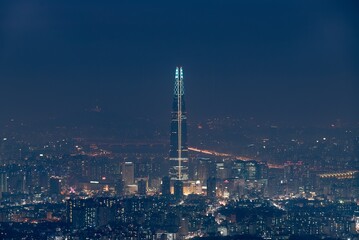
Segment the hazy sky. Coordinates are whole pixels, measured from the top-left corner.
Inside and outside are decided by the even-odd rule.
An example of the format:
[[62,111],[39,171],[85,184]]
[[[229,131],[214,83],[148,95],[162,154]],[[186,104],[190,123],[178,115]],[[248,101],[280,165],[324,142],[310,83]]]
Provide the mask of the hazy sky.
[[144,117],[170,119],[175,65],[181,65],[184,69],[187,107],[189,118],[196,119],[219,115],[252,116],[263,119],[299,122],[319,122],[339,118],[359,122],[359,4],[357,0],[349,1],[313,0],[309,1],[239,0],[138,1],[134,0],[82,1],[9,1],[0,1],[0,104],[1,118],[17,117],[33,119],[50,116],[79,116],[86,110],[98,105],[106,112],[122,117]]

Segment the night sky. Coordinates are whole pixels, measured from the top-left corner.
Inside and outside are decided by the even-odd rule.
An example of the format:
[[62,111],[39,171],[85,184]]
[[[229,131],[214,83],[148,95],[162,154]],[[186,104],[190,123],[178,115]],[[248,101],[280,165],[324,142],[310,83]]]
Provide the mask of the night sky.
[[83,113],[98,105],[110,116],[122,118],[143,118],[160,119],[169,124],[171,108],[175,66],[180,65],[184,68],[187,107],[189,121],[224,115],[247,117],[291,123],[325,123],[339,118],[351,122],[359,122],[359,1],[321,0],[301,1],[258,1],[248,0],[220,1],[202,0],[180,1],[119,0],[113,1],[9,1],[0,1],[0,103],[1,119],[15,118],[36,120],[51,117],[67,117],[80,118]]

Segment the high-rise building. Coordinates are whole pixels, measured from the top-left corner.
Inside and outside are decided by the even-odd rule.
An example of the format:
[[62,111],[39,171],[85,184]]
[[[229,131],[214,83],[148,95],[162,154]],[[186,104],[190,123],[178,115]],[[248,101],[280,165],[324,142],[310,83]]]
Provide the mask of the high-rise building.
[[232,177],[235,178],[243,179],[248,180],[252,180],[267,179],[268,175],[267,170],[268,166],[267,165],[262,163],[258,163],[257,161],[251,160],[249,161],[237,160],[233,162],[232,171]]
[[98,225],[97,222],[97,208],[96,203],[92,200],[94,199],[68,199],[66,203],[67,215],[67,220],[69,224],[76,228],[91,227],[95,227]]
[[246,180],[254,180],[258,179],[259,171],[258,167],[258,163],[255,161],[246,161],[244,165],[245,166],[244,171],[244,175]]
[[134,163],[132,162],[126,162],[122,164],[121,171],[122,175],[122,179],[127,187],[128,184],[129,185],[134,184]]
[[7,192],[8,192],[8,188],[7,173],[5,171],[1,171],[3,172],[0,172],[0,200],[2,196],[2,193]]
[[161,191],[163,196],[167,196],[171,195],[171,191],[170,178],[169,176],[166,176],[162,178],[162,191]]
[[306,169],[307,167],[302,161],[294,162],[289,161],[284,164],[284,182],[286,185],[286,193],[290,194],[291,193],[296,193],[301,192],[304,190],[305,186],[305,181],[307,176],[306,173]]
[[215,161],[209,158],[198,158],[197,161],[198,164],[197,169],[197,179],[201,181],[202,184],[205,184],[208,178],[215,176],[216,176],[216,166]]
[[175,180],[177,181],[174,181],[174,195],[177,200],[182,199],[183,195],[183,181],[179,180]]
[[188,158],[187,135],[187,121],[185,104],[184,95],[185,97],[184,90],[183,71],[182,67],[177,67],[175,74],[175,80],[173,101],[172,110],[171,130],[170,145],[170,169],[169,174],[172,180],[188,180]]
[[124,190],[125,184],[123,180],[122,181],[122,177],[118,177],[115,181],[115,187],[116,195],[118,196],[122,196],[124,194]]
[[216,196],[216,179],[215,177],[211,177],[207,179],[207,196],[211,198],[215,198]]
[[52,176],[49,181],[49,192],[50,194],[54,194],[57,195],[61,193],[61,178],[60,178],[56,176]]
[[141,195],[146,195],[147,189],[147,181],[142,179],[138,181],[138,194]]

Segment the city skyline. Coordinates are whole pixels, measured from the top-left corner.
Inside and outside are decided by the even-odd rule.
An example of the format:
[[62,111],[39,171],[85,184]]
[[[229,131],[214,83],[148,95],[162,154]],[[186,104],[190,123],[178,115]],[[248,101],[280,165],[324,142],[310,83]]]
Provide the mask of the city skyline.
[[358,1],[344,1],[230,0],[226,1],[206,0],[173,2],[160,0],[151,2],[142,0],[67,2],[21,0],[0,2],[0,239],[27,239],[46,240],[53,239],[192,240],[235,239],[282,240],[359,239],[359,229],[359,28]]

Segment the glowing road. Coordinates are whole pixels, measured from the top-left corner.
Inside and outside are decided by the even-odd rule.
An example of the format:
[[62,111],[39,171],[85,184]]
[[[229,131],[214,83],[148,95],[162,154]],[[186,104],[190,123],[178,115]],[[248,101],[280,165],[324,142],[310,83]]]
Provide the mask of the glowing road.
[[215,156],[226,157],[230,157],[234,159],[246,161],[252,160],[254,159],[250,158],[242,156],[236,156],[232,154],[222,153],[211,150],[205,150],[192,147],[188,147],[188,150],[201,153]]

